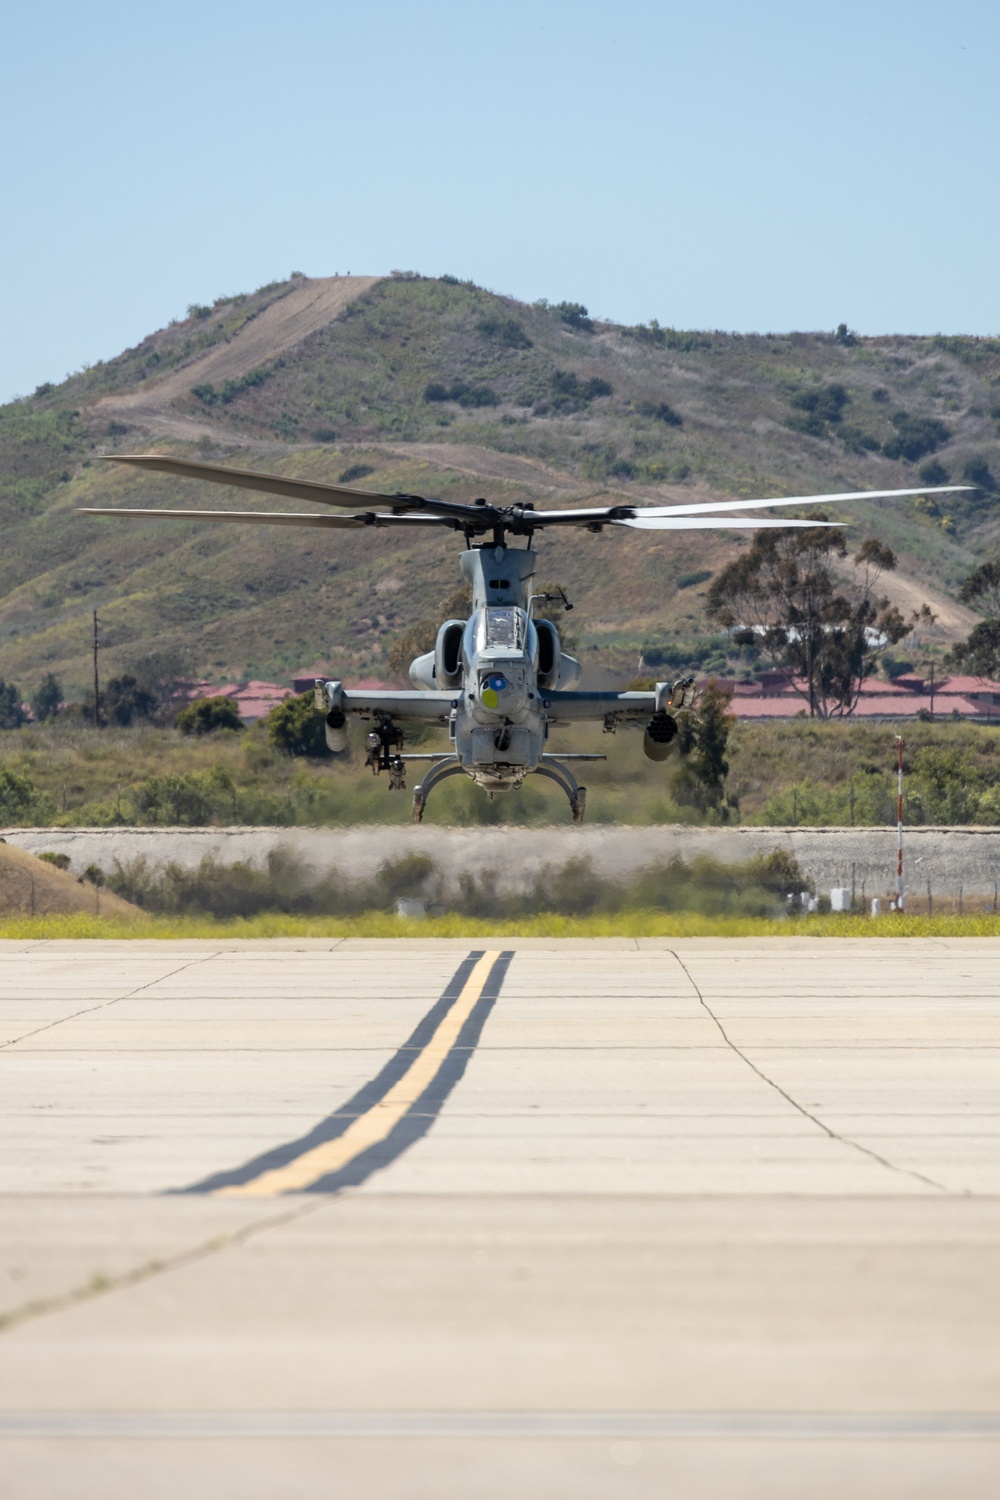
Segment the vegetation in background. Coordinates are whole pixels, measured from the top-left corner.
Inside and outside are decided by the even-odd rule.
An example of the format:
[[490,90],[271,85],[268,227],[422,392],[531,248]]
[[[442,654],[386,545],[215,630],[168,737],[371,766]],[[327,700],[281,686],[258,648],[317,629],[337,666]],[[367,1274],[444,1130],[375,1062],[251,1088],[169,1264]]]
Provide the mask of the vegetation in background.
[[330,755],[326,742],[324,717],[316,712],[313,691],[288,698],[271,710],[267,720],[267,731],[271,744],[288,755],[324,759]]
[[691,805],[704,814],[714,814],[720,822],[727,822],[736,808],[727,796],[726,782],[730,767],[727,755],[729,738],[737,719],[730,711],[731,695],[713,680],[699,694],[694,712],[681,715],[677,746],[682,758],[673,793],[680,803]]
[[585,858],[545,867],[522,891],[500,890],[493,876],[462,875],[457,891],[445,894],[445,876],[428,856],[417,852],[383,865],[371,881],[358,881],[337,870],[317,874],[291,850],[277,849],[259,866],[244,861],[224,865],[209,855],[192,871],[175,864],[154,870],[143,858],[115,868],[105,879],[110,890],[153,914],[207,916],[225,920],[270,912],[292,915],[356,915],[367,911],[392,910],[399,897],[425,900],[432,908],[496,920],[511,920],[548,913],[565,916],[608,915],[634,910],[765,917],[775,917],[787,908],[787,894],[809,888],[793,857],[784,850],[731,866],[702,855],[689,863],[679,859],[651,866],[625,878],[600,876]]
[[17,687],[11,683],[6,683],[0,678],[0,730],[9,730],[18,728],[27,721],[27,716],[21,701],[21,696]]
[[847,546],[840,529],[761,530],[754,534],[752,546],[726,566],[711,583],[706,606],[709,616],[730,631],[736,643],[757,646],[776,667],[786,670],[789,680],[807,703],[810,716],[824,718],[852,713],[865,680],[874,672],[883,644],[896,644],[914,629],[887,597],[874,592],[881,575],[895,568],[896,559],[891,549],[871,537],[853,557],[854,585],[845,593],[833,573],[831,563],[847,556]]
[[109,680],[102,694],[102,708],[107,721],[125,727],[141,719],[152,719],[158,706],[157,698],[151,690],[143,686],[133,674],[125,674]]
[[[717,722],[710,697],[696,717],[701,726],[718,722],[726,737],[657,765],[642,755],[642,732],[623,728],[610,741],[596,725],[553,732],[549,748],[608,754],[608,760],[587,765],[588,823],[637,824],[891,825],[896,821],[895,731],[905,732],[905,814],[908,824],[1000,824],[1000,728],[949,719],[899,724],[844,720],[738,721],[728,724],[722,699]],[[97,732],[70,714],[6,733],[0,741],[0,826],[277,826],[409,824],[410,792],[388,792],[385,777],[375,778],[363,767],[363,727],[353,724],[346,756],[313,757],[290,754],[272,742],[267,719],[238,734],[227,732],[192,737],[143,721],[124,729],[111,725]],[[426,820],[443,826],[562,825],[569,818],[563,794],[540,778],[529,776],[521,790],[489,800],[466,778],[453,778],[436,790]],[[693,768],[702,754],[707,765],[728,762],[721,800],[700,781]],[[447,748],[445,732],[424,728],[407,741],[430,751]]]
[[982,564],[970,574],[963,584],[960,593],[961,600],[987,617],[974,627],[965,641],[955,646],[950,654],[951,661],[963,671],[979,676],[995,679],[1000,675],[1000,559],[993,559]]
[[58,713],[62,705],[63,691],[60,682],[53,673],[49,672],[42,681],[31,701],[32,714],[39,723],[54,718]]
[[230,698],[222,696],[196,698],[176,716],[176,726],[183,735],[203,735],[223,730],[240,731],[245,727],[236,703]]

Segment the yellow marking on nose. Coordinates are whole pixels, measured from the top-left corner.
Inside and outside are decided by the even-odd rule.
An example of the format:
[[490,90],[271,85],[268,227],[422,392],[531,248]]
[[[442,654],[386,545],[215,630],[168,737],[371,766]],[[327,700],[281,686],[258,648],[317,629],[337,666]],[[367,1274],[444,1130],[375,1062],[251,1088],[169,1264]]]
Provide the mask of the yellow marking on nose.
[[263,1197],[305,1189],[321,1178],[342,1169],[362,1152],[385,1140],[431,1082],[454,1045],[482,993],[499,951],[485,952],[475,965],[457,999],[406,1071],[378,1102],[353,1122],[341,1136],[312,1148],[283,1166],[266,1171],[248,1182],[218,1189],[216,1196],[239,1197]]

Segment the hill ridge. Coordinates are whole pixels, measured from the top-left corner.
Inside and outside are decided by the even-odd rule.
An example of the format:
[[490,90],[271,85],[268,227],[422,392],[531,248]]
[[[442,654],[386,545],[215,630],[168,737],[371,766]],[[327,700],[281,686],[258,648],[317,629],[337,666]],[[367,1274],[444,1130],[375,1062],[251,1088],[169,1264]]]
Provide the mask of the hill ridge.
[[[72,691],[85,691],[92,609],[100,609],[108,673],[153,649],[189,651],[198,677],[287,680],[305,662],[326,661],[346,678],[385,676],[387,650],[398,633],[431,616],[458,581],[452,538],[362,533],[295,533],[152,522],[118,523],[75,515],[80,505],[227,506],[224,492],[99,465],[99,456],[158,444],[252,467],[347,481],[370,489],[555,504],[605,496],[663,501],[912,486],[929,455],[957,479],[970,461],[1000,475],[1000,342],[977,340],[686,333],[652,324],[631,328],[590,320],[577,304],[527,306],[457,279],[395,275],[290,279],[192,311],[120,356],[0,409],[0,508],[6,541],[0,557],[0,676],[30,693],[43,673],[54,669]],[[697,669],[735,671],[703,617],[703,577],[730,558],[746,537],[679,533],[561,537],[540,547],[540,581],[563,582],[579,607],[571,619],[586,663],[631,675],[644,648],[675,651]],[[922,646],[940,651],[975,619],[955,598],[961,578],[1000,538],[996,501],[987,494],[972,501],[861,503],[840,508],[859,541],[875,530],[901,557],[886,589],[908,612],[926,598],[941,618]],[[239,508],[272,504],[243,496]]]

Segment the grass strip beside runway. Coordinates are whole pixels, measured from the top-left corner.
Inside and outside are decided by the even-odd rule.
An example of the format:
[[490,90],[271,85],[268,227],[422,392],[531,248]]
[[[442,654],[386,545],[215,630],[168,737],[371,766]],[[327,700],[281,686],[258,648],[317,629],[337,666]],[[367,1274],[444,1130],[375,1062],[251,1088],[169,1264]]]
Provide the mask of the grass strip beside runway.
[[885,913],[875,920],[862,913],[790,916],[775,920],[749,917],[708,917],[695,913],[663,913],[648,909],[607,915],[570,917],[552,913],[501,922],[457,913],[420,920],[399,918],[387,912],[371,912],[353,917],[297,917],[276,913],[225,921],[198,918],[152,917],[127,921],[82,914],[0,920],[0,940],[33,941],[77,939],[150,940],[243,940],[289,938],[340,939],[549,937],[556,938],[687,937],[842,937],[857,938],[1000,937],[1000,916],[991,912],[965,915],[916,916]]

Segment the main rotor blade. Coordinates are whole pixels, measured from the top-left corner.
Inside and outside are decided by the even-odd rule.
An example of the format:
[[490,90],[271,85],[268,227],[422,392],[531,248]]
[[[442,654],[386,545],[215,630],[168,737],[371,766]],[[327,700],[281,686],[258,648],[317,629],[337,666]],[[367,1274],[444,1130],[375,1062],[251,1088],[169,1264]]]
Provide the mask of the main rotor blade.
[[386,506],[398,511],[424,511],[463,518],[467,516],[482,521],[485,508],[428,499],[410,494],[386,494],[337,485],[233,468],[219,464],[197,463],[154,454],[150,455],[104,455],[107,461],[123,463],[159,472],[335,506]]
[[400,516],[375,512],[350,516],[334,516],[319,514],[205,511],[184,511],[151,509],[95,508],[78,508],[77,513],[84,514],[158,519],[165,518],[215,522],[307,527],[334,529],[378,528],[395,525],[425,525],[454,527],[455,523],[447,517],[407,514]]
[[974,488],[970,486],[948,486],[920,489],[873,491],[749,500],[724,500],[688,503],[658,507],[635,506],[623,504],[597,508],[538,511],[518,508],[518,519],[533,527],[566,526],[599,526],[610,523],[635,524],[646,529],[656,529],[653,524],[654,519],[714,514],[734,510],[756,510],[773,507],[812,506],[832,502],[958,492]]
[[585,526],[602,525],[612,521],[625,519],[637,513],[637,507],[625,503],[612,506],[578,509],[538,510],[515,506],[514,513],[518,520],[531,528],[553,526]]
[[803,528],[818,529],[826,527],[836,527],[842,529],[849,523],[842,523],[802,519],[762,518],[735,518],[711,516],[704,517],[652,515],[648,517],[641,512],[632,518],[612,520],[609,524],[649,530],[726,529],[756,530],[764,528]]
[[975,486],[944,486],[928,488],[835,493],[831,494],[748,500],[723,500],[636,509],[639,516],[683,516],[731,510],[744,510],[761,508],[816,505],[849,501],[953,493],[971,490]]

